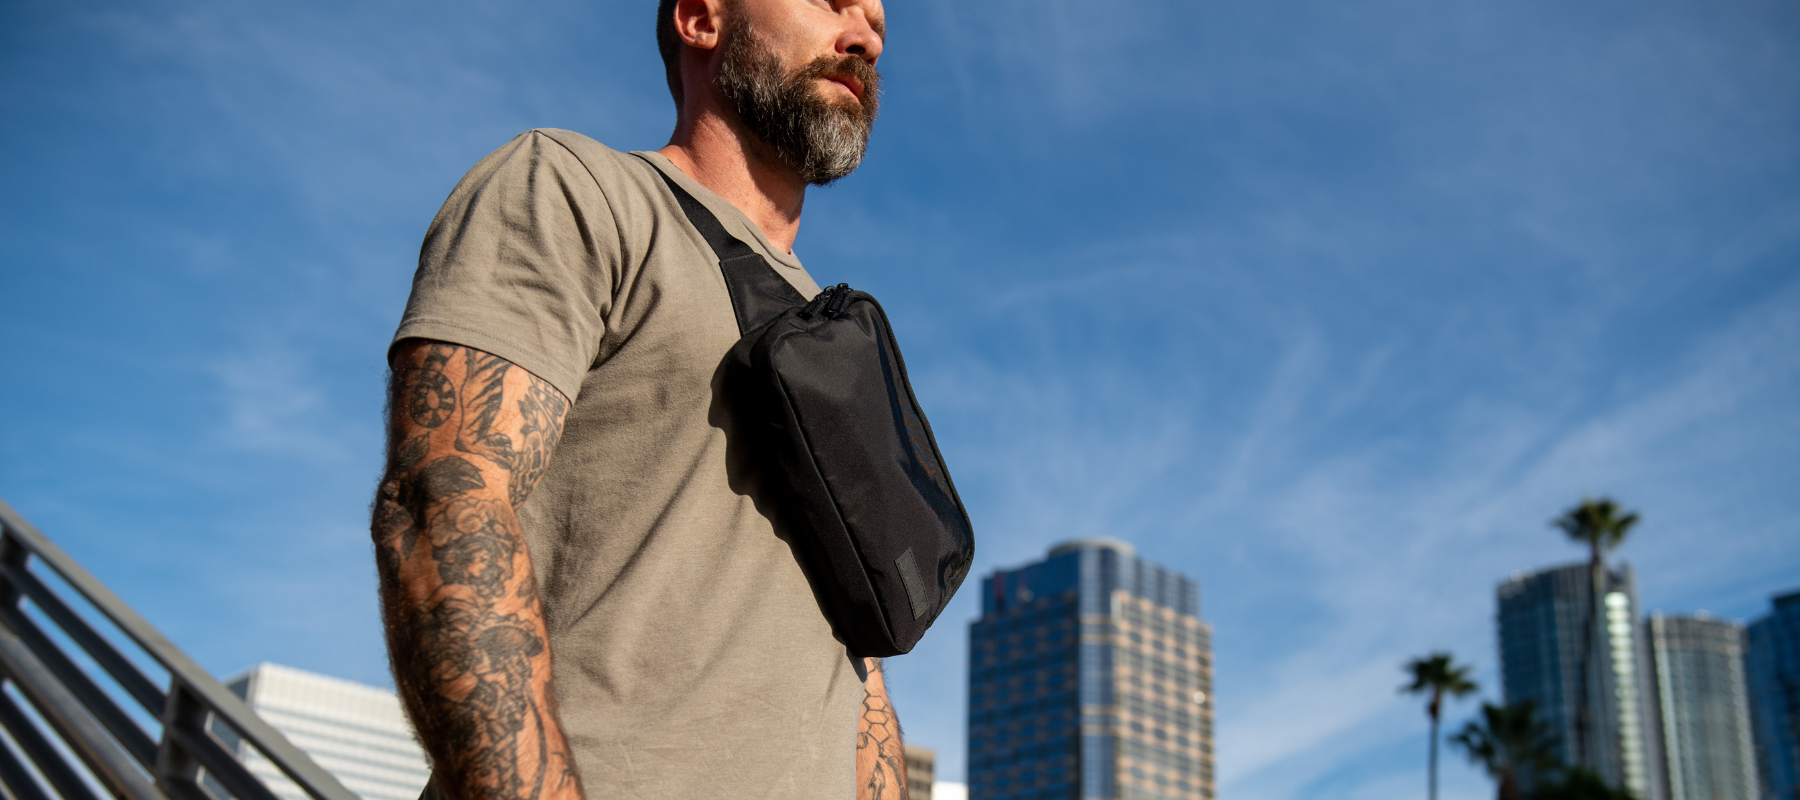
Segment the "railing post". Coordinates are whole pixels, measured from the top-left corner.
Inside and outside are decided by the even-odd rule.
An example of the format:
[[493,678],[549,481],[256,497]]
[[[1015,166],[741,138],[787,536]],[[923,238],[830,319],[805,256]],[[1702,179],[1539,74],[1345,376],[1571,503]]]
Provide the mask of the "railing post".
[[197,732],[204,736],[210,713],[206,705],[177,679],[172,679],[162,715],[162,736],[157,748],[155,768],[155,781],[165,794],[176,800],[212,800],[199,782],[201,763],[180,744],[177,731]]
[[[14,565],[21,568],[25,567],[30,556],[29,549],[19,542],[8,527],[0,523],[0,564]],[[22,596],[22,589],[8,580],[0,579],[0,605],[9,606],[17,606]]]

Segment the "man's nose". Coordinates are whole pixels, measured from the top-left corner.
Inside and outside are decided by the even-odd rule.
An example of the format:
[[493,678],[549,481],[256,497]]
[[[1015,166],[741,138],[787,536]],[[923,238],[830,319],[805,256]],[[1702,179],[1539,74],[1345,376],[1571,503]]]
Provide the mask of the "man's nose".
[[871,24],[865,12],[860,7],[854,6],[845,10],[844,14],[847,25],[838,42],[838,52],[845,54],[858,56],[872,65],[878,60],[883,47],[882,37]]

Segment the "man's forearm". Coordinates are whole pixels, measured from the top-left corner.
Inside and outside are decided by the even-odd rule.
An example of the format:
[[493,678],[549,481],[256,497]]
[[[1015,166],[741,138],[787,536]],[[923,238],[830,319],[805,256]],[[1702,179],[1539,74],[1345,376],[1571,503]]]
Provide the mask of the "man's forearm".
[[[434,766],[434,781],[449,800],[579,800],[579,781],[554,711],[548,638],[535,578],[513,503],[517,491],[510,471],[533,445],[530,424],[505,413],[508,382],[529,399],[530,376],[487,354],[441,344],[397,355],[393,449],[375,507],[373,533],[389,646],[397,687]],[[561,416],[547,437],[534,437],[552,444]]]
[[906,800],[907,795],[905,762],[900,725],[887,693],[880,659],[866,659],[867,671],[864,700],[859,726],[856,756],[858,780],[857,800]]
[[[446,508],[413,543],[414,558],[393,558],[406,548],[404,533],[381,561],[384,574],[399,579],[382,581],[395,679],[419,734],[433,757],[441,790],[456,800],[526,800],[557,795],[575,786],[573,767],[553,710],[546,632],[528,565],[521,581],[511,580],[496,563],[512,559],[499,530],[481,530],[483,524],[506,527],[480,503],[461,503],[462,508]],[[457,574],[423,599],[407,588],[432,581],[398,577],[422,568]],[[423,564],[422,550],[434,552],[436,564]]]

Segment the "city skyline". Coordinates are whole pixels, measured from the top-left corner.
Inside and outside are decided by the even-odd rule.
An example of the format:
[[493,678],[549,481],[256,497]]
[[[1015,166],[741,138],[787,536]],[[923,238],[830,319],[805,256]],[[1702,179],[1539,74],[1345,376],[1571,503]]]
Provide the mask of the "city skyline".
[[[795,252],[820,282],[844,282],[880,297],[978,537],[974,575],[1032,562],[1053,542],[1109,534],[1204,584],[1214,637],[1218,793],[1229,800],[1379,800],[1422,795],[1426,726],[1417,703],[1395,694],[1403,661],[1441,648],[1462,655],[1495,698],[1494,583],[1509,574],[1582,558],[1548,522],[1582,495],[1613,496],[1644,515],[1619,557],[1637,569],[1641,608],[1749,620],[1800,583],[1800,406],[1800,14],[1791,2],[1432,3],[1425,0],[1147,0],[1132,15],[1094,0],[1000,3],[890,3],[882,112],[862,170],[809,196]],[[380,686],[387,681],[366,518],[382,455],[383,355],[403,305],[425,227],[464,169],[525,128],[568,127],[624,150],[661,146],[673,117],[644,2],[548,0],[526,8],[465,1],[276,4],[18,0],[0,12],[0,293],[12,382],[0,403],[0,494],[215,675],[271,661]],[[979,616],[979,593],[965,587],[917,649],[888,666],[900,720],[951,780],[965,773],[966,620]],[[1441,800],[1488,800],[1492,784],[1462,758],[1444,757]],[[1478,708],[1472,700],[1446,709],[1447,728]]]
[[[1169,795],[1143,791],[1147,777],[1131,755],[1187,733],[1205,733],[1203,774],[1211,775],[1211,719],[1178,725],[1169,711],[1142,708],[1149,676],[1193,695],[1195,707],[1211,710],[1210,628],[1198,618],[1200,587],[1189,578],[1137,558],[1132,544],[1105,536],[1057,544],[1039,561],[987,575],[982,581],[984,615],[969,625],[980,659],[969,668],[990,673],[970,696],[970,736],[989,736],[1002,728],[1023,733],[1028,745],[1057,738],[1057,728],[1068,728],[1068,759],[1079,766],[1068,779],[1026,791],[997,791],[992,777],[1004,762],[975,777],[975,798],[999,800],[1078,797],[1154,800]],[[1745,667],[1756,662],[1744,625],[1705,614],[1632,616],[1635,576],[1627,563],[1605,573],[1609,603],[1630,628],[1642,628],[1644,638],[1622,644],[1634,664],[1646,668],[1634,690],[1644,693],[1643,753],[1654,780],[1639,776],[1634,795],[1671,800],[1780,797],[1798,764],[1792,754],[1772,770],[1766,760],[1771,749],[1793,746],[1792,737],[1752,731],[1752,698]],[[428,775],[396,696],[384,689],[267,662],[225,680],[228,688],[359,795],[376,800],[411,800]],[[1503,665],[1512,662],[1506,702],[1531,701],[1558,738],[1557,759],[1570,764],[1576,758],[1565,744],[1573,722],[1557,696],[1569,692],[1570,676],[1541,676],[1537,662],[1568,664],[1573,637],[1558,625],[1570,625],[1585,603],[1586,564],[1573,564],[1513,575],[1500,583],[1499,639]],[[910,738],[906,746],[910,790],[932,791],[934,749]],[[305,798],[259,754],[240,752],[255,775],[285,799]],[[1800,591],[1772,596],[1775,611],[1758,621],[1766,650],[1775,615],[1800,607]],[[1042,714],[1043,697],[1078,694],[1085,696],[1064,718]],[[1624,774],[1616,754],[1598,770],[1608,782],[1621,782]],[[1196,647],[1192,673],[1156,659],[1187,657],[1181,647]],[[950,797],[969,798],[965,783],[940,779]],[[1175,734],[1152,743],[1146,725],[1168,725]],[[1192,787],[1195,797],[1215,797],[1210,782]],[[988,701],[997,698],[1025,710],[1023,716]],[[1599,714],[1617,714],[1617,708],[1596,701]],[[1616,666],[1601,662],[1597,674],[1617,673]],[[1107,756],[1080,755],[1096,746]],[[1193,635],[1176,632],[1185,625],[1195,626]],[[1597,688],[1619,691],[1602,679]]]

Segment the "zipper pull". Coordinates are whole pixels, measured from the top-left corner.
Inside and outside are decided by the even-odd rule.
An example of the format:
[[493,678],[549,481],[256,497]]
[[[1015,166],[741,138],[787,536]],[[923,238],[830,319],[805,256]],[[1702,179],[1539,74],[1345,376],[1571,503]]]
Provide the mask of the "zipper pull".
[[847,283],[840,283],[829,290],[831,298],[823,311],[828,318],[834,318],[842,313],[850,298],[851,290]]
[[810,320],[815,316],[831,297],[832,289],[828,288],[821,291],[797,313],[803,319]]

